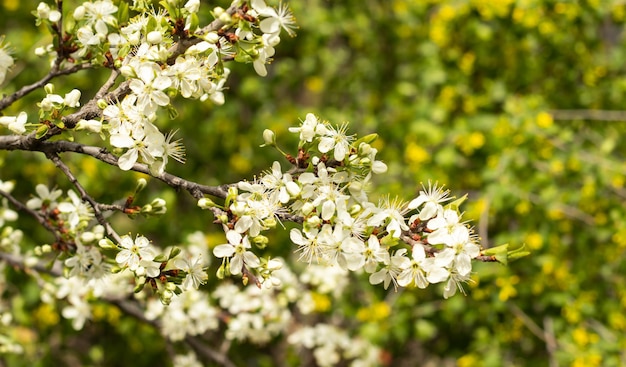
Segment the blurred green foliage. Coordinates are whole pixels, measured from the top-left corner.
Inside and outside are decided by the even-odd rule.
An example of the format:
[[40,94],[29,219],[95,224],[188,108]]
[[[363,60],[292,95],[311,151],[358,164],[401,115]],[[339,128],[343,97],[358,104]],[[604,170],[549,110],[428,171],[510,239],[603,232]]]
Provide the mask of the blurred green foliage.
[[[178,118],[161,124],[178,130],[187,148],[188,162],[184,166],[172,163],[169,172],[210,186],[252,177],[280,158],[276,152],[259,148],[263,129],[272,128],[289,149],[294,147],[287,130],[309,111],[336,123],[350,121],[353,132],[380,134],[377,147],[390,169],[373,195],[397,194],[409,200],[417,193],[420,183],[438,179],[457,194],[471,193],[464,219],[473,221],[486,247],[508,242],[513,248],[525,244],[533,254],[508,266],[478,263],[467,296],[458,295],[444,302],[437,290],[406,289],[397,293],[371,288],[360,278],[345,298],[317,300],[323,315],[344,315],[354,331],[382,345],[388,365],[528,366],[541,365],[614,366],[626,365],[626,262],[623,255],[626,248],[626,144],[626,122],[601,113],[592,121],[585,111],[565,114],[562,110],[622,110],[626,92],[626,6],[622,1],[478,0],[437,1],[385,0],[309,0],[290,4],[300,26],[297,37],[282,40],[267,78],[257,77],[250,65],[234,65],[224,107],[179,101]],[[41,356],[41,365],[65,360],[55,346],[89,345],[69,355],[91,365],[112,365],[129,353],[144,355],[146,366],[162,357],[162,343],[153,330],[121,320],[115,309],[103,307],[103,318],[92,323],[78,340],[54,310],[36,302],[35,289],[16,274],[16,281],[28,285],[14,302],[15,311],[22,310],[23,341],[34,345],[51,340],[47,350],[29,351],[31,357]],[[2,93],[41,78],[46,64],[31,53],[35,46],[44,43],[42,30],[36,28],[29,12],[37,6],[35,1],[2,0],[0,30],[14,46],[20,72]],[[194,201],[153,180],[145,197],[166,196],[171,209],[162,220],[130,222],[120,217],[118,226],[141,229],[163,246],[182,241],[180,235],[198,230],[213,231],[210,217],[197,215]],[[37,154],[0,152],[2,179],[18,179],[18,192],[28,195],[39,182],[70,186]],[[73,161],[87,189],[104,202],[122,199],[132,190],[137,175],[78,158]],[[95,80],[84,72],[59,81],[56,87],[66,92],[77,86],[87,92]],[[41,94],[28,97],[11,109],[19,110],[41,98]],[[275,244],[291,251],[285,235],[276,235]],[[218,231],[207,235],[212,246],[221,242]],[[45,241],[45,235],[33,232],[30,242]],[[243,346],[248,354],[254,347]]]

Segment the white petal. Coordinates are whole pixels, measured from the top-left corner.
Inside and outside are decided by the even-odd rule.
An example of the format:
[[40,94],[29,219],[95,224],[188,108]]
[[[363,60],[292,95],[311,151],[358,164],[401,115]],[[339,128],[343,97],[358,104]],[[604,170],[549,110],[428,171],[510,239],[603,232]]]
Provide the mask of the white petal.
[[221,258],[226,257],[230,257],[235,253],[235,249],[232,245],[228,244],[223,244],[216,246],[213,250],[213,254],[217,257]]
[[136,149],[131,149],[124,153],[118,160],[118,165],[121,169],[126,171],[131,169],[136,162],[138,157],[138,153]]

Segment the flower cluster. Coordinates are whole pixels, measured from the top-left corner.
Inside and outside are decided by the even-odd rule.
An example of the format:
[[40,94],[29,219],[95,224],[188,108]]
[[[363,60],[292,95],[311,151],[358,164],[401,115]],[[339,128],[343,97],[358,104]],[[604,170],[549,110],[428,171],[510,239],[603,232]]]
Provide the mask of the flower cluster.
[[[430,284],[445,282],[443,297],[447,298],[455,293],[461,282],[468,281],[471,271],[471,260],[479,255],[480,251],[475,233],[459,218],[458,206],[464,199],[451,203],[447,192],[437,185],[430,184],[408,203],[388,198],[376,204],[369,201],[366,188],[373,175],[386,172],[386,165],[376,159],[377,150],[370,145],[377,138],[373,135],[360,139],[346,134],[347,124],[335,127],[309,113],[299,127],[288,129],[299,136],[300,142],[297,157],[286,154],[286,159],[294,166],[289,172],[283,172],[280,164],[275,161],[271,170],[254,182],[241,182],[231,189],[225,213],[221,218],[229,243],[215,247],[213,254],[222,259],[227,274],[242,275],[247,279],[252,270],[260,268],[261,263],[254,248],[267,246],[267,239],[262,232],[274,227],[280,219],[293,215],[302,221],[302,227],[291,229],[290,236],[301,261],[352,271],[364,271],[370,274],[369,281],[373,284],[425,287]],[[276,146],[273,132],[265,132],[265,146]],[[264,279],[267,272],[259,272]]]
[[320,323],[314,326],[308,326],[300,329],[290,335],[288,339],[289,343],[300,348],[312,350],[317,365],[324,367],[327,366],[335,366],[339,364],[343,361],[351,361],[350,366],[371,366],[378,365],[380,358],[380,350],[375,346],[365,340],[357,338],[352,338],[343,330],[331,325]]
[[[277,10],[267,5],[261,0],[241,3],[233,13],[219,7],[213,8],[212,15],[223,25],[218,29],[209,31],[200,27],[198,15],[200,0],[160,2],[161,8],[154,8],[146,2],[134,2],[130,8],[138,13],[129,19],[129,5],[108,0],[85,1],[68,15],[72,20],[72,27],[65,30],[69,35],[59,41],[67,62],[77,64],[84,63],[118,69],[128,82],[129,91],[111,104],[102,100],[99,105],[103,110],[102,119],[81,120],[71,128],[98,133],[120,153],[118,164],[121,169],[129,170],[138,162],[148,164],[152,175],[160,175],[171,158],[183,164],[185,160],[185,151],[180,140],[173,140],[174,133],[164,134],[156,124],[159,109],[167,109],[171,115],[175,114],[171,99],[176,96],[203,101],[209,100],[216,104],[224,103],[223,90],[230,71],[223,63],[230,60],[252,64],[260,75],[268,74],[265,65],[270,62],[282,30],[294,36],[295,21],[289,9],[281,4]],[[63,129],[61,110],[67,107],[79,107],[80,92],[73,91],[63,99],[50,91],[41,103],[40,120],[49,122],[39,125],[38,136],[46,135],[50,121]],[[50,24],[54,30],[63,15],[45,3],[40,3],[35,13],[37,24]],[[26,133],[27,114],[21,113],[16,116],[2,116],[0,123],[16,133]],[[0,82],[14,61],[0,46]],[[58,62],[58,50],[53,47],[41,47],[35,52],[39,55],[50,55],[53,63]],[[192,40],[184,49],[176,46],[176,42],[183,39]]]

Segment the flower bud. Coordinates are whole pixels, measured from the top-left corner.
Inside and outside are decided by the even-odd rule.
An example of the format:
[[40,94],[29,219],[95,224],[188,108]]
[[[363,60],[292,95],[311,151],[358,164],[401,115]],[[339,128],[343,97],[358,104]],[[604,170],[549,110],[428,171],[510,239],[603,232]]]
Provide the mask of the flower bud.
[[223,12],[224,13],[220,14],[218,18],[222,23],[229,24],[232,22],[232,19],[229,13]]
[[104,99],[99,99],[97,102],[97,104],[98,108],[103,109],[105,109],[109,105],[107,101]]
[[277,221],[274,217],[270,217],[265,219],[264,218],[263,223],[264,225],[269,228],[273,228],[276,227]]
[[64,100],[64,104],[69,107],[78,107],[80,106],[80,102],[81,92],[77,89],[73,89],[73,90],[65,95]]
[[275,144],[275,133],[271,130],[269,129],[265,129],[263,132],[264,146],[274,146]]
[[200,1],[198,0],[190,0],[185,3],[184,7],[188,12],[193,13],[197,13],[199,10],[200,5]]
[[213,9],[213,13],[215,17],[219,17],[220,16],[224,13],[224,9],[223,8],[218,6]]
[[74,19],[79,20],[83,19],[85,15],[86,11],[84,6],[80,5],[82,6],[79,6],[74,10],[73,15]]
[[302,214],[306,216],[308,216],[315,208],[315,206],[310,202],[305,202],[302,207],[301,210]]
[[164,290],[161,294],[161,301],[167,303],[165,304],[169,304],[174,295],[172,291],[168,290]]
[[386,164],[381,161],[374,161],[374,162],[371,169],[373,173],[378,174],[384,173],[386,172],[388,168]]
[[215,206],[215,203],[209,198],[202,198],[200,199],[199,199],[197,204],[200,208],[204,209],[208,209]]
[[355,204],[350,207],[349,211],[348,211],[351,216],[355,216],[359,214],[357,213],[360,213],[362,209],[362,206],[358,204]]
[[263,235],[259,235],[253,238],[252,237],[252,242],[260,249],[264,249],[267,245],[269,243],[269,239],[265,236]]
[[87,243],[89,243],[95,241],[96,237],[96,235],[92,232],[83,232],[80,237],[82,242]]
[[138,266],[135,271],[135,275],[138,277],[142,277],[145,276],[146,272],[146,269],[142,266]]
[[160,31],[152,31],[148,33],[147,37],[147,41],[152,44],[160,44],[162,41],[162,35]]
[[49,18],[50,10],[51,10],[49,5],[43,2],[40,2],[38,5],[37,10],[36,8],[37,16],[41,19],[47,19]]
[[371,153],[372,149],[371,145],[363,142],[358,147],[359,155],[366,156],[367,156]]
[[45,92],[48,94],[54,94],[54,85],[51,83],[47,83],[44,87]]
[[151,204],[155,209],[159,210],[166,207],[166,202],[164,199],[160,198],[155,198],[151,203]]
[[208,32],[204,37],[204,38],[208,43],[215,44],[219,41],[219,35],[216,33],[218,32]]
[[319,227],[320,223],[321,225],[321,220],[319,216],[313,216],[309,218],[308,218],[306,222],[306,223],[312,227]]
[[113,243],[112,241],[107,238],[102,238],[98,243],[99,246],[103,249],[118,249],[118,246]]
[[221,280],[222,279],[224,279],[225,275],[225,265],[223,262],[222,265],[219,267],[217,272],[216,273],[216,277]]

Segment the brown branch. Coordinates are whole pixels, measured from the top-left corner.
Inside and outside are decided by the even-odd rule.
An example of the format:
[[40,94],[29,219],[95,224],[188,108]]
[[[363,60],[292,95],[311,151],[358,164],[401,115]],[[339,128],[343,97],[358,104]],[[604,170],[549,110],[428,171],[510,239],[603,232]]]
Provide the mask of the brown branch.
[[575,109],[569,110],[566,109],[562,110],[554,110],[548,111],[554,120],[578,120],[611,121],[626,121],[626,111],[614,110],[597,110]]
[[[66,152],[73,152],[91,156],[103,162],[113,166],[118,167],[118,158],[103,148],[66,141],[40,141],[30,136],[25,136],[12,135],[8,136],[0,136],[0,149],[5,150],[14,150],[37,151],[48,154],[52,154]],[[226,198],[228,191],[228,185],[216,186],[218,187],[202,185],[165,172],[154,177],[162,181],[175,189],[188,191],[195,199],[201,198],[206,194],[221,198]],[[150,175],[149,167],[145,164],[135,163],[130,170]]]
[[60,70],[55,70],[55,68],[49,73],[40,80],[32,84],[23,87],[17,91],[10,95],[6,96],[0,100],[0,111],[5,109],[16,101],[28,94],[46,85],[49,81],[58,76],[72,74],[82,70],[93,68],[91,64],[79,64],[68,68]]
[[121,238],[104,217],[97,202],[91,197],[73,174],[69,168],[60,158],[56,153],[46,153],[46,157],[54,163],[56,167],[64,173],[70,182],[78,191],[82,200],[88,202],[94,211],[94,214],[99,224],[104,227],[108,236],[114,239],[117,243],[121,243]]
[[0,190],[0,195],[8,199],[8,200],[17,210],[25,212],[34,218],[48,231],[52,233],[55,237],[56,241],[60,242],[63,240],[57,230],[51,226],[41,214],[36,211],[29,208],[21,202],[8,193],[4,191]]

